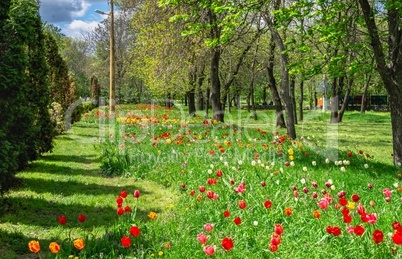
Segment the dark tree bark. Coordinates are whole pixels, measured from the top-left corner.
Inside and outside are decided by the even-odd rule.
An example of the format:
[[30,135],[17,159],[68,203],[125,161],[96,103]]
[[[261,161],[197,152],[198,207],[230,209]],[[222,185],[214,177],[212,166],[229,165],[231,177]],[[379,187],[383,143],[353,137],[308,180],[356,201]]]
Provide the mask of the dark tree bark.
[[251,66],[251,70],[250,87],[251,105],[252,107],[254,121],[258,119],[257,114],[255,103],[254,84],[255,78],[255,74],[256,58],[258,51],[258,40],[257,43],[254,54],[253,60]]
[[190,117],[194,116],[196,112],[195,101],[195,94],[194,90],[190,90],[192,91],[187,92],[187,101],[189,112]]
[[211,93],[210,88],[207,88],[206,91],[205,106],[206,107],[205,110],[206,111],[205,116],[206,119],[209,119],[209,113],[210,101],[210,97]]
[[267,68],[268,76],[268,88],[270,89],[271,95],[273,100],[272,100],[275,107],[276,115],[276,126],[282,128],[286,128],[285,119],[284,121],[283,109],[281,101],[278,90],[277,91],[276,81],[274,75],[274,68],[275,48],[276,46],[274,41],[271,41],[270,46],[270,51],[268,64]]
[[349,78],[348,80],[348,84],[344,97],[341,108],[338,115],[338,122],[342,122],[343,116],[345,111],[346,111],[348,104],[348,100],[353,83],[353,78]]
[[100,101],[99,99],[101,94],[100,83],[99,85],[98,80],[96,76],[92,76],[91,81],[91,95],[92,101],[95,107],[99,107]]
[[[374,13],[367,0],[359,0],[360,5],[363,12],[363,16],[371,39],[371,45],[374,51],[374,55],[377,65],[377,70],[381,77],[389,96],[389,104],[391,112],[391,117],[393,140],[393,152],[394,164],[399,167],[401,167],[402,161],[402,80],[402,30],[401,26],[402,22],[402,18],[396,4],[388,6],[388,48],[383,48],[376,23],[374,17]],[[384,49],[388,49],[388,53],[389,63],[386,62],[386,54],[384,53]]]
[[371,79],[371,75],[370,73],[367,77],[367,79],[365,80],[363,92],[362,98],[361,105],[360,113],[363,114],[365,113],[367,104],[366,102],[368,87],[370,83]]
[[267,87],[264,86],[263,89],[263,105],[268,105],[267,100]]
[[336,123],[340,122],[338,120],[339,102],[339,90],[337,89],[342,88],[337,84],[341,85],[343,82],[343,77],[338,77],[340,78],[334,78],[333,81],[332,86],[332,90],[331,105],[330,103],[331,109],[331,117],[330,122],[332,123]]
[[204,110],[204,102],[205,102],[203,93],[202,88],[203,83],[205,79],[205,65],[203,61],[202,64],[198,72],[197,73],[197,87],[196,85],[197,91],[197,106],[198,110]]
[[288,55],[286,51],[286,48],[282,39],[276,30],[274,30],[273,26],[269,26],[271,31],[271,33],[275,42],[278,47],[280,53],[281,67],[281,81],[280,94],[281,98],[284,102],[285,106],[286,118],[286,125],[288,137],[293,138],[291,139],[296,139],[296,131],[295,126],[294,111],[293,102],[290,96],[289,91],[290,89],[289,72],[287,68],[288,62]]
[[204,101],[205,103],[203,92],[201,91],[199,91],[197,95],[197,109],[200,110],[204,110]]
[[295,83],[295,78],[292,76],[290,84],[290,97],[292,101],[294,109],[293,108],[294,123],[297,124],[297,111],[295,95],[295,87],[296,81]]
[[303,121],[303,107],[304,91],[304,81],[303,79],[300,83],[300,89],[299,106],[299,121]]
[[[296,139],[295,119],[294,114],[294,107],[293,102],[289,93],[290,91],[290,87],[289,72],[287,67],[288,65],[288,55],[287,50],[285,44],[282,39],[278,32],[275,28],[275,21],[267,12],[264,17],[267,24],[271,33],[273,40],[277,46],[280,54],[281,68],[281,80],[280,95],[285,105],[286,119],[286,124],[287,134],[289,138]],[[275,5],[275,10],[279,9],[280,4],[280,0],[276,0]]]
[[172,107],[172,103],[171,94],[169,93],[167,93],[165,103],[165,107],[169,109],[170,108]]
[[[220,57],[221,53],[219,46],[211,47],[210,73],[210,80],[211,84],[210,95],[210,99],[212,107],[212,119],[219,121],[224,122],[224,112],[222,108],[221,97],[221,84],[219,76]],[[210,33],[210,37],[213,39],[219,39],[221,32],[219,27],[218,27],[216,14],[212,10],[208,10],[208,16],[209,22],[211,26]]]

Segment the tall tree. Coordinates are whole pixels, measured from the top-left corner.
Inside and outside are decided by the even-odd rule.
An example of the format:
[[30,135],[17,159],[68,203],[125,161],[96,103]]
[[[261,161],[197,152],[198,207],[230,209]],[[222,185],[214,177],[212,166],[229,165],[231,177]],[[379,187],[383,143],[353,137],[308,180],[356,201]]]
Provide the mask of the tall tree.
[[14,175],[16,171],[25,167],[28,162],[35,159],[42,153],[52,150],[52,139],[54,135],[54,126],[50,120],[50,116],[48,112],[50,100],[47,77],[48,70],[44,55],[45,51],[43,30],[37,2],[33,0],[27,1],[6,1],[0,2],[0,58],[1,62],[0,71],[1,80],[0,85],[0,121],[0,143],[1,147],[0,154],[0,194],[3,195],[13,184]]
[[[275,18],[273,17],[269,9],[264,12],[264,18],[268,25],[273,39],[278,47],[280,55],[281,67],[281,83],[280,92],[281,98],[285,104],[286,118],[286,123],[287,133],[289,137],[295,139],[296,137],[295,121],[294,114],[294,107],[292,99],[290,93],[291,90],[290,85],[290,80],[288,66],[289,65],[288,58],[288,51],[283,39],[280,34],[275,23]],[[280,9],[280,0],[276,0],[272,11]]]
[[393,140],[393,152],[394,164],[400,168],[402,165],[402,82],[402,3],[397,0],[388,0],[383,7],[386,11],[388,40],[384,43],[381,39],[379,29],[377,25],[376,16],[374,10],[374,6],[370,5],[369,0],[359,0],[359,2],[370,37],[370,43],[373,49],[378,71],[381,77],[385,87],[389,95],[389,104],[391,112],[391,117]]

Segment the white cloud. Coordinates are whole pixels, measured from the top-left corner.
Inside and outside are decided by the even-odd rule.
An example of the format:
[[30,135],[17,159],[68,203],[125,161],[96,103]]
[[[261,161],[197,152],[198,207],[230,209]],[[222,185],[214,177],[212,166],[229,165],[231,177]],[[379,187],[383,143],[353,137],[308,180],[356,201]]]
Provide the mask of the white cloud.
[[92,31],[98,26],[99,22],[93,21],[87,21],[77,20],[73,20],[70,24],[66,25],[64,31],[68,36],[78,38],[82,37],[82,35]]
[[80,2],[77,1],[72,3],[73,6],[75,11],[72,11],[71,14],[72,17],[82,17],[86,15],[88,8],[92,5],[84,1],[80,1]]

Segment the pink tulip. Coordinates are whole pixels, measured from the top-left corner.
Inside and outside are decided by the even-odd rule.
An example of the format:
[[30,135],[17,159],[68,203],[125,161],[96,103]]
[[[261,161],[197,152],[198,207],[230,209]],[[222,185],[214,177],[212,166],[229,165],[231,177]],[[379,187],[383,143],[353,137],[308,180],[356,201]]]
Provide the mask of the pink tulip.
[[205,244],[207,241],[208,240],[208,236],[203,233],[201,233],[197,235],[197,239],[201,244]]
[[366,218],[368,223],[371,224],[375,224],[377,219],[376,213],[372,213],[370,214],[366,214]]
[[317,206],[324,210],[327,208],[328,208],[329,203],[327,199],[325,198],[320,199],[317,203],[319,205]]
[[204,253],[208,256],[212,256],[215,252],[216,248],[216,246],[208,245],[206,246],[204,246],[203,249]]
[[135,198],[139,198],[140,196],[140,191],[139,190],[135,190],[134,192],[134,196]]
[[210,223],[206,223],[205,225],[204,223],[204,227],[205,231],[210,232],[214,229],[213,228],[214,225]]
[[392,194],[393,193],[389,190],[391,189],[385,188],[384,187],[383,192],[384,196],[386,197],[390,197]]
[[327,199],[325,198],[321,198],[317,203],[320,208],[322,209],[326,209],[328,207],[329,203]]

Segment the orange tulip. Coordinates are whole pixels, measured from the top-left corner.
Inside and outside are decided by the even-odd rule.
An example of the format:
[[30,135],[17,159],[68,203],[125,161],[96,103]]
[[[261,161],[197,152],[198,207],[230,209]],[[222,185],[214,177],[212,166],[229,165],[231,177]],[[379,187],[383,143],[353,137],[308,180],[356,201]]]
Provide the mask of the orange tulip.
[[287,216],[291,216],[292,212],[293,212],[291,208],[290,207],[286,207],[285,209],[285,213]]
[[79,238],[73,241],[74,247],[78,250],[82,250],[85,246],[84,240],[81,238]]
[[56,254],[57,253],[60,251],[60,247],[58,243],[54,242],[52,242],[49,244],[49,248],[51,252]]
[[29,242],[28,245],[30,251],[34,253],[38,253],[40,250],[40,248],[39,241],[33,240]]

